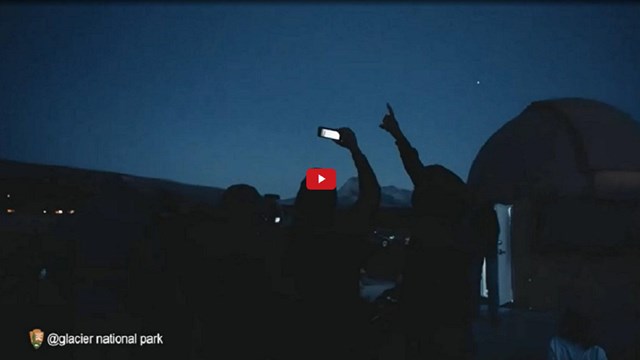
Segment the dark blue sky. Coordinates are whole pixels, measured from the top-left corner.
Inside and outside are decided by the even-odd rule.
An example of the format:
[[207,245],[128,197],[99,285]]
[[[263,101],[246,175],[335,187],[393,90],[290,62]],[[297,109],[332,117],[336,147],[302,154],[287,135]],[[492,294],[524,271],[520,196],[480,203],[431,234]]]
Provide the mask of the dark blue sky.
[[242,182],[253,184],[260,191],[292,196],[308,167],[336,167],[339,184],[356,173],[347,151],[315,136],[317,125],[353,127],[382,184],[411,188],[391,138],[377,127],[390,101],[397,117],[426,162],[442,163],[465,179],[476,152],[493,132],[535,100],[556,97],[587,97],[605,101],[640,119],[640,5],[603,6],[576,4],[571,6],[531,5],[452,6],[420,4],[384,5],[183,5],[161,4],[129,6],[0,6],[0,158],[113,171],[220,187]]

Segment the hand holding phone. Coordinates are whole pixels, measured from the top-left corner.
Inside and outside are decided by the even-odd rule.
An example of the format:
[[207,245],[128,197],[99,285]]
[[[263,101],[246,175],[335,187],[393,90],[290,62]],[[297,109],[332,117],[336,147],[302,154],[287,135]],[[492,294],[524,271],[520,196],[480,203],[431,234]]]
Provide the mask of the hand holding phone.
[[339,145],[353,151],[358,148],[357,140],[354,133],[351,129],[347,128],[334,129],[323,127],[318,127],[318,136],[324,138],[330,139]]
[[324,138],[333,140],[338,141],[341,139],[340,133],[338,130],[324,127],[318,127],[318,136]]

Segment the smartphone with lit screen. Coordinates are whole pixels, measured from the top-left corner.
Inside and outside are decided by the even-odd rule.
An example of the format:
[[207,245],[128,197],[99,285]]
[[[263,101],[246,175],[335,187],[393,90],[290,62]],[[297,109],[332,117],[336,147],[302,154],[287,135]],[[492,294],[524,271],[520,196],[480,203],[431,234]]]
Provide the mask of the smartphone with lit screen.
[[324,127],[318,127],[318,136],[324,138],[334,140],[340,140],[340,134],[338,130]]

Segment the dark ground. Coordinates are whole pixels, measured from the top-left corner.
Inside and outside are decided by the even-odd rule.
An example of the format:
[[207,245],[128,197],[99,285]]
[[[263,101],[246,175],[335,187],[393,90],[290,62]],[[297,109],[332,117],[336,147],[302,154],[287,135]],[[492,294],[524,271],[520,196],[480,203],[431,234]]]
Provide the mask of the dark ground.
[[[70,314],[65,314],[65,307],[55,288],[42,282],[38,309],[29,309],[20,306],[3,308],[3,320],[2,328],[3,336],[2,342],[5,353],[14,356],[1,358],[15,358],[62,359],[83,358],[82,353],[90,358],[111,359],[135,359],[140,357],[123,349],[109,348],[111,354],[104,357],[94,357],[99,350],[92,346],[87,347],[69,346],[62,348],[52,348],[47,345],[38,350],[32,349],[28,339],[28,331],[35,327],[40,327],[45,332],[54,330],[60,333],[65,331],[63,324],[68,322],[64,320]],[[546,359],[549,340],[555,333],[555,321],[553,313],[500,308],[500,322],[498,326],[492,326],[488,320],[486,305],[484,306],[480,317],[473,326],[477,348],[477,359],[508,360]],[[620,334],[633,334],[638,324],[631,316],[626,322],[627,329],[621,329],[620,322],[616,322],[615,331],[609,332],[609,338],[604,336],[602,345],[608,353],[610,359],[638,359],[638,354],[619,345],[628,343],[629,339],[620,338]],[[379,360],[403,359],[403,343],[401,337],[394,333],[385,345],[381,346]],[[114,326],[124,332],[128,328],[133,332],[141,330],[134,319],[111,319]],[[165,358],[162,354],[169,355],[170,347],[158,347],[154,349],[149,348],[148,353],[159,351],[160,358]],[[191,349],[175,349],[186,358],[191,353]],[[171,318],[170,314],[158,313],[158,317]],[[82,326],[86,333],[91,333],[89,327]],[[165,342],[172,339],[165,334]],[[208,336],[214,336],[211,330]],[[71,328],[69,333],[76,333]],[[71,357],[73,351],[77,356]]]

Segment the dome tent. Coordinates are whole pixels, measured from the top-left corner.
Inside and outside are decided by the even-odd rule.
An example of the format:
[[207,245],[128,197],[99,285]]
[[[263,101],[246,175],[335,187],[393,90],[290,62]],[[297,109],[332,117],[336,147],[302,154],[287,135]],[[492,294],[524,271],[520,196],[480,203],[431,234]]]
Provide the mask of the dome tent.
[[503,286],[512,291],[514,307],[552,313],[570,307],[589,315],[597,326],[601,343],[612,358],[629,358],[628,353],[640,354],[640,323],[630,315],[640,313],[640,197],[640,124],[616,108],[598,101],[575,98],[535,101],[522,112],[495,132],[480,149],[469,172],[468,185],[482,197],[493,202],[510,205],[501,233],[499,245],[497,273],[486,276],[498,276],[498,294]]
[[530,104],[523,112],[500,128],[483,146],[473,162],[468,179],[468,184],[496,202],[511,204],[515,199],[528,196],[533,192],[545,191],[560,196],[583,196],[616,199],[640,199],[640,124],[612,106],[597,101],[577,98],[568,98],[540,101]]

